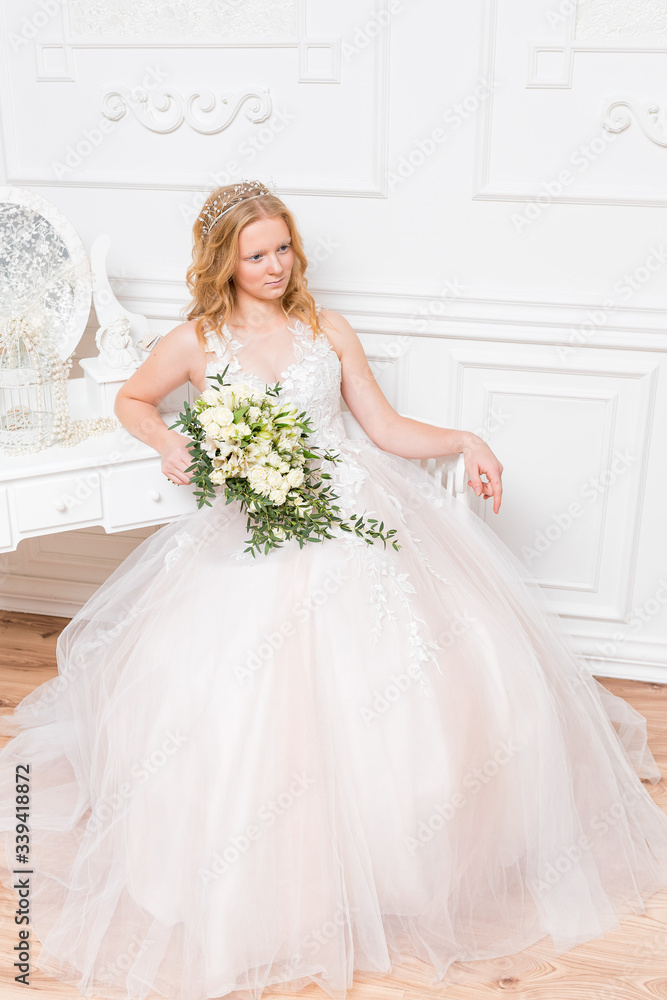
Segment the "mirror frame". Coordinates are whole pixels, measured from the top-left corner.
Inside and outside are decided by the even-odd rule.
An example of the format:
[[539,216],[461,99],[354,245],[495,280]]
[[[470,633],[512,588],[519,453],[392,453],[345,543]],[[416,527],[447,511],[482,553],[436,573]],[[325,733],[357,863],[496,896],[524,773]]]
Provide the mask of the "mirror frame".
[[64,214],[50,202],[30,189],[10,186],[0,186],[0,204],[10,204],[26,208],[39,214],[48,222],[63,242],[73,264],[87,262],[87,267],[83,265],[74,277],[74,298],[71,312],[67,322],[67,333],[61,337],[57,347],[58,354],[64,360],[70,357],[76,349],[86,327],[90,315],[92,299],[92,276],[89,258],[81,238]]

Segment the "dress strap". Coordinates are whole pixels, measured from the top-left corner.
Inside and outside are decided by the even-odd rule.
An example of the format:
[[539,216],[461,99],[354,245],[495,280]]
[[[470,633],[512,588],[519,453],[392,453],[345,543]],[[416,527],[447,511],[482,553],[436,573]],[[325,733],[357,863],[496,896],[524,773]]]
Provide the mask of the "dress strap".
[[211,352],[215,353],[220,360],[228,358],[231,352],[229,346],[215,330],[210,330],[205,332],[204,337],[208,347]]

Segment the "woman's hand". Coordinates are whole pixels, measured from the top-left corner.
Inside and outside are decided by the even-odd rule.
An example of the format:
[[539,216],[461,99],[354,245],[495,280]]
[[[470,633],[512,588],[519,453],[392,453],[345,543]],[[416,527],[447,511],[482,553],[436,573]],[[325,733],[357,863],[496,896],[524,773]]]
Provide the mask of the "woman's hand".
[[187,485],[191,482],[190,475],[184,471],[194,462],[188,447],[192,440],[174,429],[166,438],[160,452],[162,456],[161,471],[170,481],[178,485]]
[[[494,499],[493,511],[497,514],[500,507],[502,492],[501,478],[503,467],[488,445],[476,434],[469,432],[464,443],[463,452],[466,470],[470,478],[466,484],[472,487],[476,495],[483,495],[485,500],[492,495]],[[487,476],[487,482],[480,478],[483,473]]]

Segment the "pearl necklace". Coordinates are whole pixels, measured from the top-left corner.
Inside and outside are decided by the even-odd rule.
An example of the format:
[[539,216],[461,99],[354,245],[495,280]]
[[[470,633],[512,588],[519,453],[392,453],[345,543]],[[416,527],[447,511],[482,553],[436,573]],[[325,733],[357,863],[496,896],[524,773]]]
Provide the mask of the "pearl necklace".
[[38,343],[42,358],[43,384],[52,383],[55,400],[55,417],[53,427],[46,442],[41,444],[13,446],[3,448],[5,455],[12,456],[38,453],[54,445],[71,448],[90,436],[101,436],[121,428],[122,424],[114,417],[87,418],[70,421],[68,409],[67,380],[73,361],[73,356],[62,360],[48,337],[42,337],[34,325],[28,324],[24,318],[12,318],[7,325],[9,332],[17,333],[34,343]]

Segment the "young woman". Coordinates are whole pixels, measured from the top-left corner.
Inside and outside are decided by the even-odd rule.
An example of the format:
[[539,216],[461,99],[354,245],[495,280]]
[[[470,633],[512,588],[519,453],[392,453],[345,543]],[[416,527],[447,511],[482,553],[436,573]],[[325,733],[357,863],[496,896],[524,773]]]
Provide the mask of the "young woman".
[[[505,957],[546,939],[555,955],[616,928],[667,882],[667,819],[641,782],[661,780],[641,714],[596,681],[573,657],[561,625],[527,571],[483,521],[457,503],[409,458],[463,452],[471,485],[500,509],[502,465],[479,436],[403,418],[394,411],[375,382],[357,336],[344,318],[317,305],[307,290],[306,260],[292,213],[264,185],[250,182],[213,192],[195,225],[189,320],[167,334],[119,393],[115,412],[128,430],[160,451],[164,475],[179,486],[189,483],[187,437],[167,428],[156,407],[165,395],[188,380],[203,392],[209,376],[222,371],[259,389],[281,382],[281,399],[307,411],[317,431],[313,443],[339,454],[330,471],[342,515],[372,515],[397,530],[398,551],[333,527],[333,538],[300,548],[295,538],[257,558],[247,552],[246,515],[223,499],[168,524],[141,543],[67,625],[58,640],[58,676],[31,693],[4,726],[14,737],[0,756],[8,885],[17,878],[14,795],[17,765],[30,764],[31,926],[42,943],[37,967],[84,990],[112,988],[115,996],[145,997],[151,990],[174,1000],[261,997],[264,992],[293,992],[314,981],[333,997],[352,987],[354,971],[387,975],[400,957],[416,955],[443,984],[498,975]],[[368,437],[349,439],[340,414],[341,394]]]

